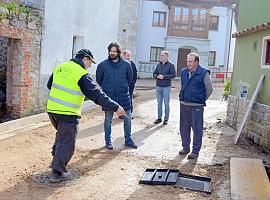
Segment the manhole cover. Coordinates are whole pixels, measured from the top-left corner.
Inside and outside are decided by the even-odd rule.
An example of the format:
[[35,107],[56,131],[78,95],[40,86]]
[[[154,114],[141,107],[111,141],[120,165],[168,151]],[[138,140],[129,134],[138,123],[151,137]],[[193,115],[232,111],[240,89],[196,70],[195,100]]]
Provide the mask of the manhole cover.
[[76,183],[79,179],[81,175],[81,174],[78,169],[74,171],[69,171],[71,172],[71,176],[69,180],[57,183],[52,183],[49,181],[52,176],[52,175],[51,171],[38,172],[32,175],[32,179],[35,183],[45,185],[50,187],[54,187],[69,186],[76,184]]

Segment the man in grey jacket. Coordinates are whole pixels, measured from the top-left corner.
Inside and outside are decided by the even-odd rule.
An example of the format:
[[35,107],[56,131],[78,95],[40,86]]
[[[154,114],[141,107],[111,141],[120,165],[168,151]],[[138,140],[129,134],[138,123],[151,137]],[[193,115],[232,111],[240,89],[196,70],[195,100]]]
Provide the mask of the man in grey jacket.
[[163,102],[164,100],[165,108],[165,114],[163,124],[165,125],[168,123],[170,111],[170,107],[169,103],[170,103],[171,83],[171,79],[175,78],[176,75],[175,68],[174,64],[168,60],[169,55],[167,51],[162,51],[160,55],[160,61],[157,65],[155,71],[153,72],[153,76],[156,80],[156,95],[158,106],[158,118],[154,121],[156,122],[153,123],[158,124],[162,122],[163,108]]

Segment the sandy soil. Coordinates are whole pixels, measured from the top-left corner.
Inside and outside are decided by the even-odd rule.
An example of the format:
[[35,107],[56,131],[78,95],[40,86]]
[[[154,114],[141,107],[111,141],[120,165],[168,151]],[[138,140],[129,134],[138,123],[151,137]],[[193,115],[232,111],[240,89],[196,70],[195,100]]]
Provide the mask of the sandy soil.
[[[231,157],[260,158],[270,162],[269,155],[243,137],[241,137],[238,145],[233,145],[233,137],[236,132],[223,122],[225,117],[226,103],[220,100],[221,90],[217,90],[208,102],[205,112],[205,130],[202,149],[198,161],[189,161],[183,156],[178,155],[181,142],[179,134],[179,115],[178,88],[174,88],[172,92],[171,111],[171,117],[168,125],[153,125],[156,115],[156,107],[155,90],[137,90],[138,97],[135,98],[135,108],[133,123],[133,140],[140,146],[136,151],[123,147],[123,125],[121,120],[116,117],[113,122],[113,139],[114,151],[104,149],[103,113],[99,107],[95,107],[89,112],[83,115],[77,140],[77,147],[69,166],[73,176],[72,180],[58,184],[49,184],[46,178],[50,172],[48,166],[51,160],[50,149],[54,139],[54,130],[51,125],[24,132],[16,136],[0,141],[0,199],[26,199],[104,199],[171,199],[229,199],[230,187],[229,162]],[[212,177],[213,194],[207,194],[169,186],[152,186],[138,184],[139,180],[146,168],[167,168],[178,169],[183,173]]]

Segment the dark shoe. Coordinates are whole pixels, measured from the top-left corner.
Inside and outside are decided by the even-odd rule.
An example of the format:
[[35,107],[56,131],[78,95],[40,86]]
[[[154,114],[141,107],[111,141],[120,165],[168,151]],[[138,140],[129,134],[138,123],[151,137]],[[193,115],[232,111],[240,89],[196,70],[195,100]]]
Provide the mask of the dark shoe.
[[162,120],[160,119],[156,119],[154,123],[154,124],[158,124],[162,122]]
[[51,183],[57,183],[61,182],[66,181],[69,179],[70,179],[70,173],[69,171],[65,172],[61,172],[53,171],[52,176],[49,180]]
[[110,143],[106,143],[106,148],[109,150],[113,150],[113,146],[111,142]]
[[199,155],[200,154],[193,153],[192,151],[192,153],[188,155],[187,159],[197,159]]
[[191,151],[187,149],[183,149],[179,151],[180,156],[181,155],[185,155],[189,153]]
[[125,146],[135,149],[136,149],[139,147],[131,140],[127,142],[125,142]]
[[163,125],[167,125],[168,124],[168,120],[164,120],[163,123]]

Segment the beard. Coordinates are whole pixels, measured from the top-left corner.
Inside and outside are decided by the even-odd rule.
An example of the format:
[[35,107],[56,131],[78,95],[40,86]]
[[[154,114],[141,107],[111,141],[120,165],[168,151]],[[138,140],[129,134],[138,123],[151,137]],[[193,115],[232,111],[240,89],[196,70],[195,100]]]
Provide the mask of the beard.
[[118,55],[109,55],[109,59],[113,60],[117,60],[118,59]]

